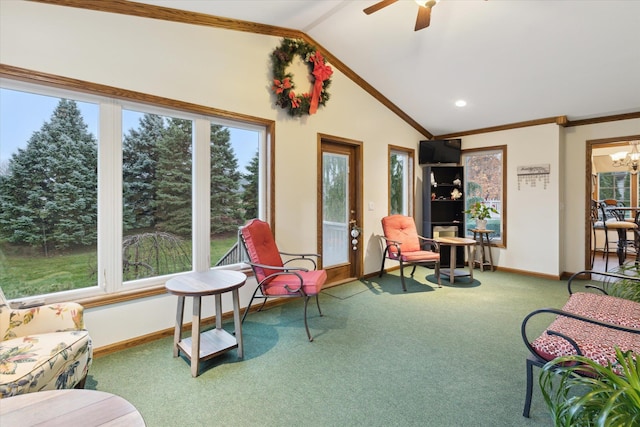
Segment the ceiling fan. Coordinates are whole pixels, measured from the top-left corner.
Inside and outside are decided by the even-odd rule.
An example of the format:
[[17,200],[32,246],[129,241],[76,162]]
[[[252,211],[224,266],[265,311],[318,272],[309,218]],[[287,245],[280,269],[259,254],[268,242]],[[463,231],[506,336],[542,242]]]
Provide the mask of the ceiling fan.
[[[415,26],[414,31],[417,31],[426,28],[430,25],[430,21],[431,11],[432,7],[436,5],[437,0],[426,0],[422,1],[416,0],[416,2],[420,5],[418,12]],[[377,11],[398,1],[399,0],[383,0],[368,7],[363,10],[367,15],[371,14]]]

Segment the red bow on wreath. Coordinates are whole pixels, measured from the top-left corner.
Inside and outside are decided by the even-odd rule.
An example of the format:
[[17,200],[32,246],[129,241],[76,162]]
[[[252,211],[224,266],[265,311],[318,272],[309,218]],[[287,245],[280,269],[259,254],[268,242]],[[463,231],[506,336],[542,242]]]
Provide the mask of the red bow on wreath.
[[313,114],[317,112],[320,96],[324,81],[330,78],[333,72],[331,67],[325,64],[322,54],[317,50],[310,59],[314,64],[313,74],[315,78],[314,86],[312,92],[309,110],[309,114]]
[[282,79],[282,83],[279,79],[274,79],[274,84],[272,89],[273,89],[276,94],[280,94],[281,93],[286,89],[292,88],[291,87],[291,83],[289,77]]

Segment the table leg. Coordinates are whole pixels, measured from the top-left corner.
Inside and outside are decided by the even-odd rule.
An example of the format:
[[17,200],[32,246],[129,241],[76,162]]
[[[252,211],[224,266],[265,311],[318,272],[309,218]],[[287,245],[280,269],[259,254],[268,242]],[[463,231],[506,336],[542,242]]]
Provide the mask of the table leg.
[[191,361],[191,369],[192,377],[197,377],[199,372],[200,352],[200,328],[201,306],[201,296],[193,296],[193,301],[192,335],[191,338],[192,342]]
[[[490,271],[494,272],[494,266],[492,256],[491,246],[490,241],[488,233],[486,236],[487,244],[487,250],[489,254]],[[483,252],[483,257],[484,255],[484,250]]]
[[216,294],[215,297],[215,317],[216,329],[222,329],[222,314],[223,316],[222,307],[221,294]]
[[487,260],[487,255],[486,251],[488,250],[490,255],[491,253],[491,249],[489,246],[489,241],[487,240],[487,245],[485,250],[484,240],[489,239],[489,235],[486,233],[482,233],[480,236],[480,240],[482,243],[482,267],[479,271],[484,271],[484,265],[486,264]]
[[[482,272],[484,271],[484,264],[485,260],[484,255],[484,247],[483,234],[485,233],[479,233],[480,235],[479,241],[481,254],[480,255],[480,263],[479,261],[481,273]],[[477,239],[476,232],[474,232],[473,237],[474,240],[478,241]],[[475,257],[474,260],[475,262]]]
[[185,296],[178,296],[178,302],[177,307],[176,320],[174,334],[173,353],[173,357],[179,357],[179,351],[178,344],[181,340],[181,332],[183,321],[184,308]]
[[238,288],[232,291],[233,304],[234,318],[234,322],[235,336],[238,344],[237,351],[238,358],[243,359],[243,346],[242,329],[242,325],[240,319],[240,308]]
[[472,245],[468,245],[467,248],[468,265],[470,278],[473,283],[473,274],[475,259],[475,243]]
[[626,237],[627,233],[627,229],[621,228],[620,228],[616,231],[618,231],[618,241],[617,254],[619,262],[619,265],[623,265],[625,260],[625,250],[627,238]]
[[451,244],[453,245],[450,245],[450,283],[453,284],[455,280],[455,270],[457,262],[456,257],[457,254],[456,245]]

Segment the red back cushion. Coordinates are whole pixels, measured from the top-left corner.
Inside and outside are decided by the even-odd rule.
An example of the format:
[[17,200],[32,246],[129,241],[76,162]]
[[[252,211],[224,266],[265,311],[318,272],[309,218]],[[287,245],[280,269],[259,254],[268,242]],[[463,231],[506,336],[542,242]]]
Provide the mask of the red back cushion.
[[[397,214],[385,217],[381,220],[384,234],[387,239],[401,242],[401,249],[402,253],[422,250],[421,249],[414,218]],[[395,247],[391,246],[390,251],[397,252]]]
[[[258,219],[251,219],[245,226],[241,228],[241,233],[251,262],[278,267],[282,267],[283,263],[271,231],[269,224]],[[269,275],[277,271],[258,267],[254,267],[254,271],[259,282]]]

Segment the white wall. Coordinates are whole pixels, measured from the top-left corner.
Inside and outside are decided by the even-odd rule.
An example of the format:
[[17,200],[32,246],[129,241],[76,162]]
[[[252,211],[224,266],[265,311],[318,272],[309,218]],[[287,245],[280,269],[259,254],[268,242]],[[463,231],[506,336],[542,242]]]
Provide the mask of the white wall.
[[[506,248],[493,249],[494,262],[497,266],[554,276],[560,276],[560,244],[558,239],[562,206],[559,199],[559,192],[562,170],[560,159],[560,129],[555,123],[538,126],[507,130],[463,137],[463,149],[506,145],[506,194],[507,226],[506,230],[507,242]],[[550,164],[549,182],[546,188],[539,182],[534,187],[518,181],[517,166],[541,165]]]
[[[387,214],[387,144],[416,148],[422,136],[338,71],[333,72],[330,101],[315,116],[291,118],[274,106],[270,89],[270,53],[280,42],[280,38],[29,2],[3,1],[0,17],[0,63],[198,104],[276,121],[275,196],[276,235],[280,246],[290,251],[316,252],[316,169],[317,133],[363,141],[364,169],[364,273],[377,272],[381,256],[376,237],[381,231],[379,219]],[[553,124],[463,137],[463,149],[507,144],[508,247],[497,251],[494,260],[502,267],[556,276],[565,271],[577,271],[583,268],[584,236],[584,140],[640,133],[640,119],[598,125],[563,129]],[[97,348],[174,326],[176,298],[172,296],[160,296],[87,310],[86,321]],[[516,166],[550,163],[551,173],[548,189],[517,186]],[[416,221],[421,224],[421,188],[416,186]],[[250,283],[241,290],[242,305],[246,305],[252,287]],[[205,317],[213,313],[211,297],[205,304]],[[223,311],[230,311],[230,297],[223,299]],[[421,185],[420,168],[416,167],[417,182]]]

